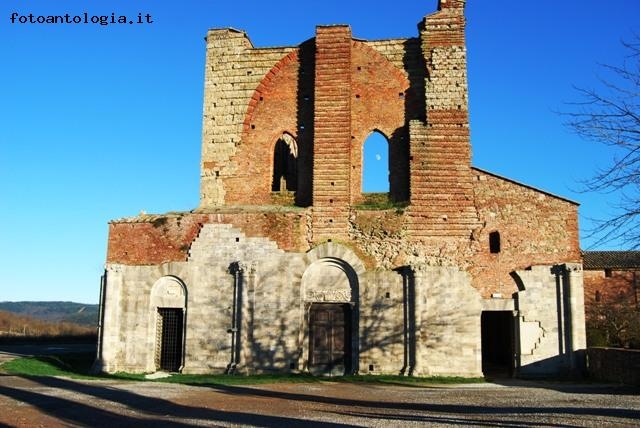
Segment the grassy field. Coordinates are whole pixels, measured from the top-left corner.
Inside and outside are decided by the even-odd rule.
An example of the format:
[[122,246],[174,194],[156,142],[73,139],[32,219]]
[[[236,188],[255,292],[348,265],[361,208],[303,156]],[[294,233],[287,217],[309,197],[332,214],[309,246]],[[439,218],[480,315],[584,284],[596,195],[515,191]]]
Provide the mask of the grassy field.
[[147,381],[199,385],[240,385],[253,384],[284,383],[345,382],[383,384],[390,384],[419,387],[440,384],[476,383],[484,382],[484,378],[440,377],[415,377],[384,375],[358,375],[334,377],[317,377],[306,374],[266,374],[246,376],[242,375],[201,375],[173,374],[168,377],[157,379],[147,379],[144,374],[132,374],[126,373],[89,375],[94,353],[72,353],[54,356],[43,356],[18,358],[3,364],[0,369],[9,374],[24,376],[60,376],[84,379],[117,379],[137,381]]

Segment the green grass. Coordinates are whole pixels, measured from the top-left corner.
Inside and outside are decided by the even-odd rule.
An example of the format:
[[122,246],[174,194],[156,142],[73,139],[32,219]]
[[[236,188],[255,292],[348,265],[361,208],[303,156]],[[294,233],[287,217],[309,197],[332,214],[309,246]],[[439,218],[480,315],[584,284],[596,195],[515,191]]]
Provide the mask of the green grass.
[[81,379],[113,379],[199,385],[248,385],[282,383],[346,382],[411,386],[424,386],[445,384],[474,383],[484,382],[484,378],[442,377],[411,377],[396,375],[358,375],[331,377],[317,377],[307,374],[263,374],[247,376],[243,375],[205,375],[173,374],[169,377],[154,380],[146,379],[144,374],[119,373],[113,374],[89,375],[94,353],[74,353],[55,356],[42,356],[18,358],[0,365],[0,370],[10,374],[25,376],[60,376]]
[[16,358],[1,365],[0,369],[5,372],[10,374],[30,376],[62,376],[76,378],[83,378],[87,379],[93,377],[88,375],[95,353],[70,353],[62,355],[47,355],[31,357]]
[[407,202],[395,202],[391,201],[388,193],[370,193],[363,193],[363,202],[354,206],[355,209],[364,210],[386,210],[395,209],[400,212],[407,206]]

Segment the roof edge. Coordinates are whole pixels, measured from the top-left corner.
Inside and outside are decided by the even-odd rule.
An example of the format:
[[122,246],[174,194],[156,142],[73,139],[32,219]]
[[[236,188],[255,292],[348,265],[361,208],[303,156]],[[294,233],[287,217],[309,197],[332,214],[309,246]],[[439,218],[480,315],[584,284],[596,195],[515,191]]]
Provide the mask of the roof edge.
[[578,206],[580,205],[580,203],[562,196],[557,195],[530,185],[526,184],[520,182],[500,175],[477,167],[472,166],[471,168],[481,173],[487,174],[492,176],[509,182],[549,196],[572,204]]

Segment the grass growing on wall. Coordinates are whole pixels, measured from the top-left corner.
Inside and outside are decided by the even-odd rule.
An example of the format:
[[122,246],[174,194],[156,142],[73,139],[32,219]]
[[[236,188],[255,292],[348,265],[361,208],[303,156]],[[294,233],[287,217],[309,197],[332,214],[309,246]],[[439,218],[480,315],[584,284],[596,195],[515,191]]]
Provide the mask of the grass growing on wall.
[[384,210],[395,209],[401,211],[407,206],[407,202],[393,202],[390,198],[389,193],[376,193],[373,192],[369,193],[363,193],[363,199],[362,203],[354,205],[354,209],[365,210]]

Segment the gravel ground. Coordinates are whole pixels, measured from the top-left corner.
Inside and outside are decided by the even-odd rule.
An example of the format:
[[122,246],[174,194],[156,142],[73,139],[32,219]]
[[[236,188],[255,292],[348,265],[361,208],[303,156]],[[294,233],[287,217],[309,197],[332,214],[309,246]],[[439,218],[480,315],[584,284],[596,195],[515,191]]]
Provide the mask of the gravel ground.
[[510,381],[502,384],[489,384],[430,387],[382,386],[324,382],[311,384],[280,384],[253,386],[194,386],[144,382],[104,381],[84,381],[61,378],[26,378],[0,374],[0,426],[118,426],[271,426],[275,427],[302,426],[366,426],[371,427],[422,426],[429,424],[436,426],[500,426],[504,427],[539,426],[640,426],[640,389],[601,385]]

